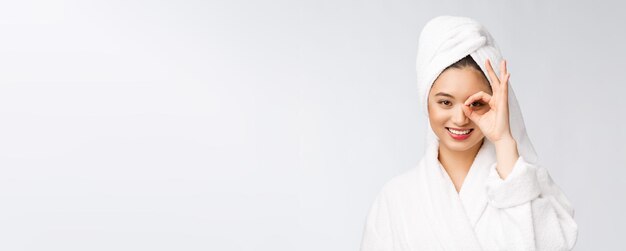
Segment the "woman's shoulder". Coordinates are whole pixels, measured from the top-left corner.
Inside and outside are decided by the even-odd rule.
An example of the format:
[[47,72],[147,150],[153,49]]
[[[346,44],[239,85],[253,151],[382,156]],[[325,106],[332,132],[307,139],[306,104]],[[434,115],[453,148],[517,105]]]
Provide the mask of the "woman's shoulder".
[[418,176],[419,174],[417,166],[404,171],[388,180],[383,186],[381,190],[381,193],[387,196],[402,195],[406,195],[410,191],[414,191],[418,189]]
[[403,213],[413,213],[418,212],[423,201],[425,201],[424,195],[425,195],[423,187],[420,183],[420,177],[421,173],[419,167],[414,167],[404,171],[388,180],[379,192],[377,197],[377,201],[384,204],[387,209],[390,213],[393,211],[392,215],[403,215]]

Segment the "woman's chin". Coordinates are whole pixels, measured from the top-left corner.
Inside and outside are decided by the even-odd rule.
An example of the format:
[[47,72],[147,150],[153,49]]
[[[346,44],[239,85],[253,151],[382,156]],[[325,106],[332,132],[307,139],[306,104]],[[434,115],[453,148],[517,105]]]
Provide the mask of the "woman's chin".
[[458,141],[454,139],[448,138],[442,143],[446,146],[445,147],[452,151],[463,152],[463,151],[467,151],[471,149],[476,146],[476,145],[481,143],[481,141],[475,141],[470,138],[467,139],[463,141]]
[[468,145],[461,145],[461,146],[456,144],[452,144],[452,145],[447,144],[446,147],[451,151],[458,152],[462,152],[467,151],[472,148]]

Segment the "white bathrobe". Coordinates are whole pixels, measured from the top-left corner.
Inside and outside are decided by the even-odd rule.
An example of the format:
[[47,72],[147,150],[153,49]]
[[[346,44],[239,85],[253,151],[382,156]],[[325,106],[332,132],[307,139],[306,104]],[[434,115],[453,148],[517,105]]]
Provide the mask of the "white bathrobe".
[[[512,134],[518,144],[520,155],[511,172],[504,181],[496,171],[497,160],[493,143],[485,139],[458,194],[449,176],[438,160],[438,139],[428,124],[424,156],[417,166],[390,180],[384,185],[371,207],[366,220],[360,251],[394,250],[571,250],[576,243],[578,228],[573,218],[574,209],[562,190],[554,183],[546,168],[538,164],[537,156],[528,137],[518,103],[509,80],[509,111]],[[492,65],[498,65],[501,59],[500,52],[488,31],[476,21],[467,17],[438,16],[427,23],[420,36],[417,61],[418,83],[421,99],[422,110],[428,115],[426,105],[428,93],[433,82],[445,67],[468,55],[474,59],[489,78],[483,64],[486,58],[491,59]],[[494,69],[498,76],[500,69]]]

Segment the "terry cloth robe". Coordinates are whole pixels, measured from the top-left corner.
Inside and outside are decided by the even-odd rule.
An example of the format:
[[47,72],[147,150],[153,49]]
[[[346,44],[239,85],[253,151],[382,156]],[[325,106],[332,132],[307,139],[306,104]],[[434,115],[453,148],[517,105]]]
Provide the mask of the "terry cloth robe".
[[[494,144],[485,138],[458,193],[451,179],[438,159],[439,140],[428,123],[424,155],[418,165],[393,178],[384,185],[375,199],[368,213],[361,242],[361,251],[422,250],[571,250],[577,241],[578,227],[574,219],[574,209],[562,190],[555,184],[547,169],[538,163],[537,156],[528,137],[518,103],[509,80],[509,109],[511,132],[518,145],[520,156],[515,163],[511,173],[503,180],[496,171],[497,162]],[[427,102],[428,92],[437,76],[449,65],[468,55],[474,59],[491,82],[484,66],[485,59],[489,58],[493,65],[498,65],[502,59],[500,52],[488,31],[476,21],[467,17],[439,16],[428,22],[420,35],[417,62],[418,88],[421,99],[422,110],[428,119]],[[499,69],[494,68],[496,75],[500,76]]]

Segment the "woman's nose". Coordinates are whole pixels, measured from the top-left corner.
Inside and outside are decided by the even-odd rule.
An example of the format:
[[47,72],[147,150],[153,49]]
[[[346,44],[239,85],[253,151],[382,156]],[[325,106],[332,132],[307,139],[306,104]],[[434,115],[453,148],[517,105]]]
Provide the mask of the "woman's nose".
[[469,118],[465,115],[461,106],[460,104],[459,106],[455,107],[453,117],[453,122],[458,125],[460,126],[469,123]]

